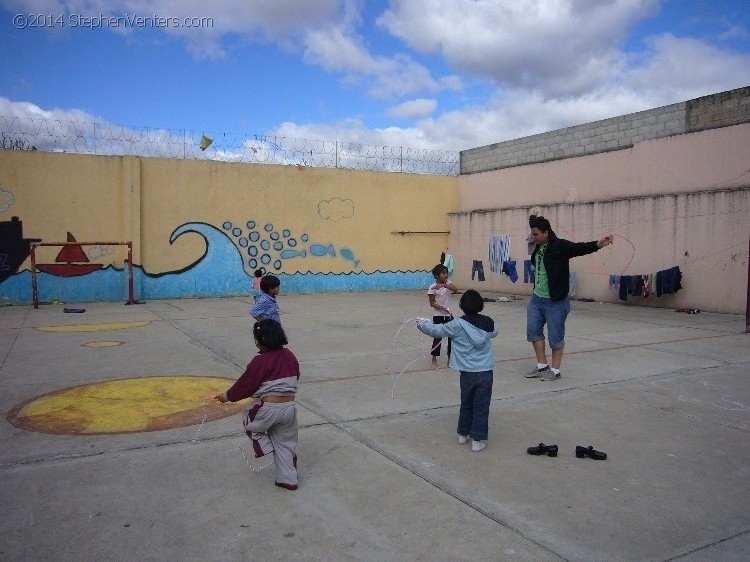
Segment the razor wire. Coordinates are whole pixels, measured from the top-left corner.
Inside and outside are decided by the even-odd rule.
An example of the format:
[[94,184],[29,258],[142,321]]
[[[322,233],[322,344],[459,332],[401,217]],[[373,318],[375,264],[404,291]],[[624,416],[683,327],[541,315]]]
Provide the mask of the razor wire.
[[34,118],[0,115],[0,149],[21,150],[37,150],[47,152],[205,160],[231,162],[287,165],[454,176],[459,174],[459,152],[442,150],[373,145],[355,142],[311,140],[276,136],[199,132],[193,130],[142,127],[138,128],[102,123]]

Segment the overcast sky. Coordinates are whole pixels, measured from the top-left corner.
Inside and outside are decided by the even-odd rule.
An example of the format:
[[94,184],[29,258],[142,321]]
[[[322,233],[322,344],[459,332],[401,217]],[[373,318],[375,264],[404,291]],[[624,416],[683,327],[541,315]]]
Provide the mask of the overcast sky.
[[409,0],[376,1],[342,0],[0,0],[0,115],[115,124],[135,128],[188,129],[216,134],[265,135],[456,151],[638,111],[750,85],[750,0]]

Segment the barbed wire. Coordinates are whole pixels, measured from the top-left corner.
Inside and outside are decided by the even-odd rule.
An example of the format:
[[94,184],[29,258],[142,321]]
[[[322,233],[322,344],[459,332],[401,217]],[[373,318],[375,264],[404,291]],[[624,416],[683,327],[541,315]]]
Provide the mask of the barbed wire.
[[109,124],[0,115],[0,149],[29,150],[86,154],[209,160],[232,162],[290,165],[455,176],[459,174],[459,153],[451,151],[370,145],[364,143],[299,139],[275,136],[230,134],[226,133],[197,132],[185,129],[134,128]]

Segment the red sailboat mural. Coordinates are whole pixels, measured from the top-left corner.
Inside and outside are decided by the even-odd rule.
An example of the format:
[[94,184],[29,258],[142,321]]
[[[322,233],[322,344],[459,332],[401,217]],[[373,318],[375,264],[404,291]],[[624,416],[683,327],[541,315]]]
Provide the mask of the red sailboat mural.
[[102,268],[104,264],[92,264],[82,248],[71,233],[67,231],[67,242],[71,244],[62,247],[53,264],[36,264],[37,269],[43,272],[60,276],[70,277],[84,275]]

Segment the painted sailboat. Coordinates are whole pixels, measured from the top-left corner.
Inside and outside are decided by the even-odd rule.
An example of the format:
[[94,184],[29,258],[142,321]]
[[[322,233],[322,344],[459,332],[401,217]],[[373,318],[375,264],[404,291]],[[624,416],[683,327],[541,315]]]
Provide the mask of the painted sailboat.
[[67,242],[74,243],[63,247],[58,254],[54,264],[36,264],[37,270],[47,273],[59,276],[70,277],[85,275],[102,268],[103,264],[91,264],[81,245],[75,244],[76,240],[70,232],[67,232]]

